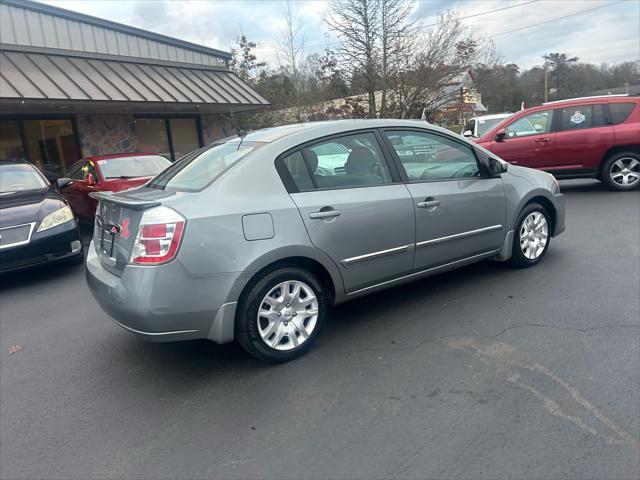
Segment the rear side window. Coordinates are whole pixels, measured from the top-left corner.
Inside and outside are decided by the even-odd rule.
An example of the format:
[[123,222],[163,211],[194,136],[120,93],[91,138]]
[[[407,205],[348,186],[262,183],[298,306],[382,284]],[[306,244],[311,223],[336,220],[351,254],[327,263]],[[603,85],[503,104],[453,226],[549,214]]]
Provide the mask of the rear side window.
[[604,115],[603,105],[597,104],[599,105],[582,105],[564,108],[560,109],[560,131],[566,131],[597,127],[607,125],[607,122]]
[[636,105],[635,103],[610,103],[609,107],[612,119],[612,123],[615,125],[622,123],[627,119],[633,110]]
[[283,159],[282,162],[290,174],[292,179],[299,191],[305,191],[314,189],[314,184],[310,172],[300,151],[296,151]]
[[361,187],[387,184],[392,181],[390,172],[384,156],[373,133],[361,133],[334,138],[328,141],[309,145],[281,159],[279,163],[286,168],[299,191],[308,191],[314,189],[335,189]]

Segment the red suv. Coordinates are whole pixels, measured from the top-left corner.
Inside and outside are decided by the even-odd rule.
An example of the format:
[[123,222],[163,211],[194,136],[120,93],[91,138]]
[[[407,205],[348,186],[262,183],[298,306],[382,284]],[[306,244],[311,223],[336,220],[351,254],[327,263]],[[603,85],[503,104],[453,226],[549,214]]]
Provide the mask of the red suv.
[[617,190],[631,190],[640,187],[640,97],[624,95],[616,96],[589,97],[551,102],[519,112],[506,119],[477,140],[478,143],[510,163],[545,170],[560,178],[596,178],[603,181],[610,187]]

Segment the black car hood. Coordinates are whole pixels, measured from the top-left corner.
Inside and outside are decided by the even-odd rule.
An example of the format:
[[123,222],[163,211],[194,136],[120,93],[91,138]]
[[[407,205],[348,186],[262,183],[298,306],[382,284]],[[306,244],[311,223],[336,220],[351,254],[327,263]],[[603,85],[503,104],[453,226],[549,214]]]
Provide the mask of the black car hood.
[[20,192],[0,195],[0,227],[36,222],[38,223],[48,214],[66,205],[66,200],[56,191],[52,189],[43,189],[34,191]]

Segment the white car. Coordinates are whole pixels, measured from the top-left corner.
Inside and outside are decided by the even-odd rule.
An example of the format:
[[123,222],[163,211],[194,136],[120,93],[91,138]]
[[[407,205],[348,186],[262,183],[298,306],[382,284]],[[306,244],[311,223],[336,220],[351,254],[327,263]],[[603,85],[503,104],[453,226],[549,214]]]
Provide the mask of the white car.
[[474,117],[468,120],[463,129],[462,135],[466,137],[472,137],[479,138],[505,119],[511,116],[513,113],[500,113],[497,114]]

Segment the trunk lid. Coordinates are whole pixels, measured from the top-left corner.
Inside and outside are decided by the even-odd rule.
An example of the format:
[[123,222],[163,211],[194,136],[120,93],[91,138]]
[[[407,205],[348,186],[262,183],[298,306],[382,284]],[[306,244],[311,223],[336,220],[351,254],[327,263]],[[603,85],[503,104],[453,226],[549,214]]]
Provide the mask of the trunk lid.
[[103,266],[112,273],[120,276],[129,260],[131,252],[144,211],[162,204],[162,200],[171,197],[173,193],[161,190],[141,188],[136,190],[119,193],[95,192],[89,195],[98,201],[93,236],[94,246]]

